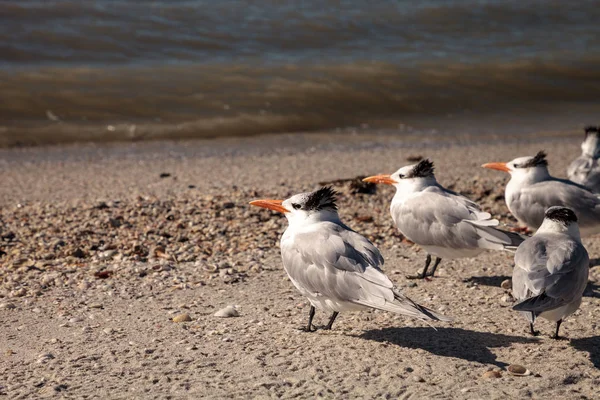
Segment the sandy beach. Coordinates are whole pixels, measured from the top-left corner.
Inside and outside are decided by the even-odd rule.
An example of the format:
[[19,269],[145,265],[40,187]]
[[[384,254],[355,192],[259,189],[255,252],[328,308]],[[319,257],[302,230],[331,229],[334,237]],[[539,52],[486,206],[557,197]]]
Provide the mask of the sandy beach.
[[[519,137],[456,138],[440,135],[406,138],[376,133],[258,136],[253,138],[0,149],[0,322],[0,397],[13,399],[58,398],[144,399],[149,398],[334,398],[471,399],[542,398],[597,399],[600,382],[600,267],[594,266],[581,308],[560,329],[567,340],[552,340],[553,324],[540,319],[541,337],[529,337],[527,321],[511,309],[513,298],[500,284],[512,275],[512,254],[487,252],[472,260],[445,260],[432,281],[408,281],[404,276],[421,269],[426,255],[418,247],[406,242],[393,226],[388,210],[394,188],[378,187],[375,194],[354,193],[350,182],[337,183],[341,220],[374,242],[385,258],[384,271],[408,297],[455,319],[450,323],[428,324],[383,312],[341,313],[332,331],[303,332],[297,329],[306,323],[309,305],[289,281],[281,265],[278,241],[287,224],[285,217],[247,205],[250,200],[266,197],[279,198],[320,187],[320,183],[394,171],[419,155],[435,161],[438,182],[477,201],[504,224],[516,226],[502,199],[508,176],[479,168],[485,162],[504,161],[546,150],[552,174],[564,178],[567,164],[580,153],[581,132],[557,132]],[[600,237],[583,240],[595,264],[600,256]],[[511,376],[506,369],[511,364],[521,364],[533,373],[527,377]],[[238,317],[218,318],[214,313],[228,306],[235,306]],[[325,324],[328,316],[317,312],[316,325]]]

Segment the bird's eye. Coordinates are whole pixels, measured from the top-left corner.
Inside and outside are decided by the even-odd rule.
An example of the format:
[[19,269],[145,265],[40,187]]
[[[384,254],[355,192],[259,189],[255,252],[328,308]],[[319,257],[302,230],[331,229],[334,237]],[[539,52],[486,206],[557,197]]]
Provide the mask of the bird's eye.
[[398,175],[399,179],[404,179],[405,177],[405,175],[404,174],[400,174]]
[[512,166],[513,168],[517,168],[517,164],[515,163],[513,163]]
[[297,210],[301,208],[301,205],[297,203],[293,203],[292,206],[293,208]]

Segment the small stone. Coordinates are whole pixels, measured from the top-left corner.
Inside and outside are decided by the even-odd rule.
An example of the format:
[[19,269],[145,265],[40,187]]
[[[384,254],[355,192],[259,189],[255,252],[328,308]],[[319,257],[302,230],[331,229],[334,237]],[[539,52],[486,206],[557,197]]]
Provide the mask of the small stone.
[[511,279],[507,279],[503,281],[502,281],[501,285],[500,285],[502,289],[508,290],[511,289],[512,285],[512,283]]
[[17,307],[14,304],[10,303],[3,303],[1,304],[0,305],[0,309],[14,309]]
[[424,378],[421,378],[423,377],[417,375],[413,375],[412,377],[413,381],[418,382],[425,382]]
[[83,321],[83,319],[78,317],[72,317],[74,318],[70,318],[69,321],[71,323],[78,323]]
[[159,177],[162,178],[167,178],[171,176],[171,174],[166,172],[164,172],[160,174]]
[[10,293],[10,296],[13,297],[21,297],[25,296],[27,292],[25,288],[21,288],[16,290],[15,290]]
[[501,378],[502,375],[500,371],[497,371],[493,370],[491,371],[486,371],[482,376],[483,378],[490,379]]
[[89,308],[102,309],[103,307],[103,305],[99,303],[93,303],[88,306]]
[[237,310],[234,306],[228,306],[224,308],[217,311],[214,315],[214,316],[224,318],[237,317],[239,316],[239,312]]
[[50,353],[45,353],[40,355],[39,355],[37,360],[36,363],[41,364],[46,363],[50,360],[56,358]]
[[530,371],[525,367],[521,365],[516,364],[512,364],[507,367],[507,370],[509,374],[516,376],[527,376],[531,375],[531,371]]
[[80,258],[85,258],[86,256],[85,252],[80,248],[78,248],[71,254],[73,257]]
[[105,334],[110,335],[114,333],[116,331],[112,328],[105,328],[103,331]]
[[235,207],[235,203],[231,202],[227,202],[223,204],[223,208],[226,209],[230,209]]
[[192,321],[192,319],[189,314],[181,314],[172,318],[172,321],[178,323],[184,322],[188,322]]

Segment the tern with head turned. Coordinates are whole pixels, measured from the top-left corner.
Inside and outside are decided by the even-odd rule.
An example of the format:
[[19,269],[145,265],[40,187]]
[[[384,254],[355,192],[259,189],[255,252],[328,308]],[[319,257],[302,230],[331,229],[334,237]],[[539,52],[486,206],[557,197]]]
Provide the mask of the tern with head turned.
[[531,335],[539,334],[534,329],[534,321],[539,317],[555,322],[556,328],[553,338],[559,339],[559,329],[563,319],[575,312],[581,304],[582,296],[588,281],[589,267],[588,253],[582,244],[576,216],[572,209],[555,205],[547,210],[543,222],[535,234],[520,245],[515,254],[515,266],[512,279],[513,295],[519,302],[512,309],[522,312],[529,322]]
[[280,243],[283,265],[291,281],[301,294],[308,298],[311,305],[306,331],[314,331],[313,319],[316,308],[332,314],[328,323],[323,329],[327,330],[331,328],[339,312],[364,310],[370,308],[392,312],[424,320],[436,320],[449,321],[450,319],[414,302],[402,294],[381,270],[384,261],[379,251],[371,242],[342,223],[337,212],[336,193],[327,186],[314,192],[304,193],[295,195],[286,200],[256,200],[249,204],[283,213],[288,220],[289,224],[281,239]]
[[600,157],[600,127],[589,126],[585,128],[585,138],[581,145],[582,154],[570,164],[567,170],[567,175],[570,180],[581,185],[585,186],[595,193],[600,193],[600,164],[597,162]]
[[[515,250],[524,239],[521,235],[496,229],[500,222],[492,218],[489,213],[485,212],[474,202],[441,186],[434,177],[434,164],[428,160],[423,160],[416,164],[403,167],[390,175],[377,175],[363,179],[367,182],[393,185],[396,189],[390,208],[392,218],[396,226],[404,236],[424,249],[427,253],[426,263],[422,273],[406,278],[423,278],[434,275],[436,269],[442,259],[452,259],[476,256],[485,250]],[[430,271],[431,255],[437,257]]]
[[587,236],[600,232],[600,197],[592,192],[587,188],[571,181],[552,177],[549,173],[545,152],[541,151],[534,156],[520,157],[508,162],[497,162],[485,164],[482,167],[507,172],[512,176],[505,189],[505,200],[508,208],[520,223],[533,230],[539,229],[545,217],[545,211],[550,207],[559,205],[571,208],[578,217],[581,234]]

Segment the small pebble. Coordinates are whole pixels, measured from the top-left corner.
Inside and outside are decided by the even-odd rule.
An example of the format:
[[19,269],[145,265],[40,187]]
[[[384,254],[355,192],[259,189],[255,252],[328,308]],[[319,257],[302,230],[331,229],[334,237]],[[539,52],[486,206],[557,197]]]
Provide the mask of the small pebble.
[[183,322],[187,322],[192,321],[192,319],[189,314],[181,314],[172,318],[172,321],[178,323]]
[[417,375],[413,375],[412,377],[413,381],[418,382],[425,382],[424,378],[421,378],[423,377]]
[[17,307],[14,304],[10,303],[1,303],[0,305],[0,309],[14,309]]
[[497,378],[501,378],[502,374],[498,371],[493,370],[491,371],[487,371],[481,376],[484,378],[488,379]]
[[224,308],[217,311],[214,315],[214,316],[223,318],[238,317],[239,315],[238,311],[237,310],[234,306],[228,306]]

